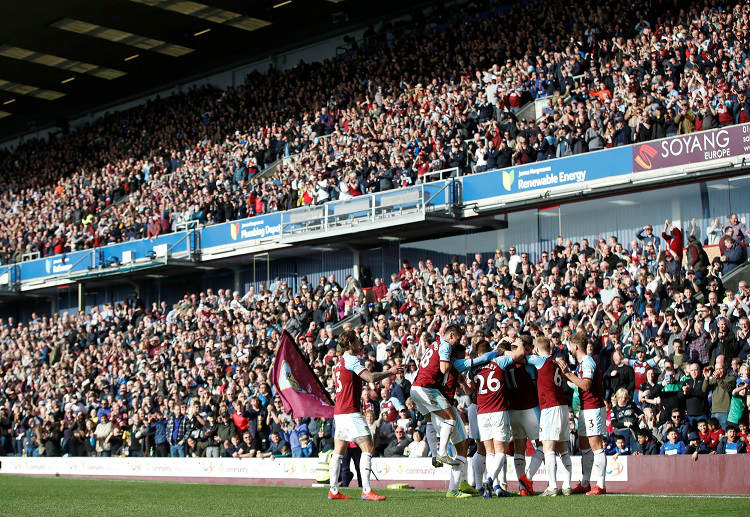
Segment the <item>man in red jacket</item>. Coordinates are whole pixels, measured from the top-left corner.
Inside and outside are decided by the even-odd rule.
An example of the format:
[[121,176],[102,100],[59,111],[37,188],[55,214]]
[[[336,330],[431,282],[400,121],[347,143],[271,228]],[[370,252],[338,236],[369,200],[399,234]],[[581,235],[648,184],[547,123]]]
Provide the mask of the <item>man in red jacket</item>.
[[671,225],[669,218],[665,222],[664,230],[661,237],[667,242],[668,250],[677,261],[681,263],[683,258],[684,243],[682,231],[676,227],[672,227],[670,231],[669,229]]
[[380,300],[386,296],[387,292],[387,288],[384,284],[381,278],[376,277],[374,280],[374,283],[372,291],[374,299],[377,304]]

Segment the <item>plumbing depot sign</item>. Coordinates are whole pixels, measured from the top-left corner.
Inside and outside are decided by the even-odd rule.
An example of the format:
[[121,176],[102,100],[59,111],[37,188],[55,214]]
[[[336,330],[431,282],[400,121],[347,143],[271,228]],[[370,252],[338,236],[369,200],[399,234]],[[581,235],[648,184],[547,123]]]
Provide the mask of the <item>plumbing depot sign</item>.
[[[318,458],[239,459],[235,458],[118,458],[78,457],[59,458],[31,457],[3,457],[0,463],[0,474],[86,476],[121,478],[152,478],[157,477],[202,480],[217,478],[247,479],[259,484],[271,479],[287,479],[300,480],[300,485],[315,480],[318,464]],[[429,458],[373,458],[372,470],[377,479],[392,481],[449,481],[450,468],[433,468]],[[628,481],[627,457],[621,457],[616,460],[607,456],[607,481]],[[580,455],[572,458],[573,480],[581,480],[581,466]],[[512,460],[507,467],[507,477],[509,481],[517,480]],[[535,481],[546,482],[546,472],[543,465],[534,477]],[[561,481],[562,466],[558,457],[558,476]]]
[[633,157],[633,172],[641,172],[695,163],[705,162],[738,156],[750,153],[750,123],[711,130],[691,133],[635,145],[632,147]]

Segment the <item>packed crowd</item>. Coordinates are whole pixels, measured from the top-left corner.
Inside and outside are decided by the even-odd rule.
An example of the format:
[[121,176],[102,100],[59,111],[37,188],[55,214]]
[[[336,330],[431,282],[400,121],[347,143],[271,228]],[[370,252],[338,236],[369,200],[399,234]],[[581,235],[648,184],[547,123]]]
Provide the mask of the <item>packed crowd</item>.
[[[648,225],[628,247],[613,237],[593,243],[558,239],[557,244],[535,258],[514,248],[438,265],[427,259],[413,266],[406,261],[387,283],[377,277],[370,287],[348,277],[343,287],[334,278],[303,279],[296,290],[281,279],[242,294],[222,289],[187,294],[171,306],[164,302],[147,307],[138,297],[67,316],[33,314],[28,323],[0,319],[0,449],[5,455],[46,456],[110,456],[307,457],[332,448],[332,420],[289,417],[273,386],[270,368],[282,327],[292,333],[323,385],[334,395],[332,368],[340,354],[333,325],[356,313],[360,323],[349,323],[360,336],[371,371],[403,364],[404,372],[363,390],[363,406],[377,454],[388,456],[424,456],[430,453],[424,439],[426,424],[409,396],[423,350],[435,339],[436,321],[449,321],[462,327],[466,346],[482,335],[497,346],[521,334],[544,335],[561,351],[574,330],[583,330],[589,338],[589,351],[604,375],[611,454],[742,452],[746,450],[750,375],[750,287],[743,280],[736,291],[724,288],[728,251],[747,248],[750,238],[747,228],[733,213],[727,221],[722,255],[711,263],[694,234],[666,223],[661,236]],[[457,407],[465,412],[470,398],[459,390]],[[577,391],[570,391],[572,414],[580,407]]]
[[[460,15],[440,7],[427,20],[415,13],[413,20],[366,33],[363,44],[338,57],[284,71],[249,74],[245,86],[219,91],[207,86],[110,116],[47,142],[31,141],[0,155],[0,169],[6,188],[0,196],[0,262],[18,262],[25,256],[54,254],[170,232],[182,225],[213,223],[409,185],[424,180],[427,173],[451,169],[471,173],[748,121],[750,57],[746,56],[749,6],[726,1],[698,3],[688,10],[643,0],[622,4],[537,2],[498,7],[480,0],[462,6]],[[525,102],[550,96],[540,120],[521,121],[516,115]],[[275,174],[258,174],[280,158],[286,158]],[[544,43],[527,37],[536,33],[545,34]]]

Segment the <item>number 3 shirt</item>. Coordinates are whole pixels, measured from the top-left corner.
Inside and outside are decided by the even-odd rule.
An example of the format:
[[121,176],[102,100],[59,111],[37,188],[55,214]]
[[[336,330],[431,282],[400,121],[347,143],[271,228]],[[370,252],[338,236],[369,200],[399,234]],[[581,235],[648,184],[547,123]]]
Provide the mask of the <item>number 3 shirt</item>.
[[538,370],[537,387],[540,409],[562,406],[568,406],[563,383],[564,377],[559,367],[551,355],[541,356],[535,355],[527,356],[527,362],[533,366]]
[[336,392],[336,397],[334,409],[334,414],[344,414],[359,413],[361,409],[362,381],[358,375],[366,369],[360,358],[348,353],[344,353],[334,368],[334,377]]
[[580,379],[591,379],[591,384],[588,391],[580,390],[583,410],[605,408],[604,397],[604,392],[602,375],[600,370],[591,356],[586,355],[579,364],[577,368],[577,374]]

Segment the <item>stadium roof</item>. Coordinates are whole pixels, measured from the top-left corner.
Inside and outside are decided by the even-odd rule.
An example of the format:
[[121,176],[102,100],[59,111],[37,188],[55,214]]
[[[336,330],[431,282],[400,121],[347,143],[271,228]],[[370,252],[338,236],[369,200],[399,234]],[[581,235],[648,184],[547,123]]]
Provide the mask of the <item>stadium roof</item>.
[[7,0],[0,3],[0,140],[53,125],[63,125],[67,119],[166,87],[240,64],[250,62],[344,32],[426,2],[405,3],[395,0],[364,2],[353,0],[43,0],[33,1]]

